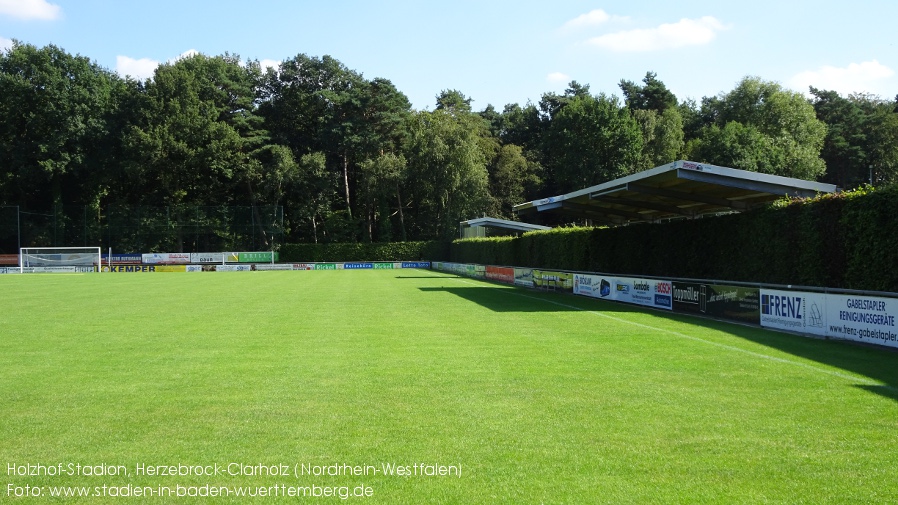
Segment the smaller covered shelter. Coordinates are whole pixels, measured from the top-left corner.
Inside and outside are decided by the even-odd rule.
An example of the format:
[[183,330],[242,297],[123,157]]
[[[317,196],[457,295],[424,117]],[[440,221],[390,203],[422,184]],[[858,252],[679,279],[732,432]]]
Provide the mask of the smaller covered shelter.
[[836,192],[838,188],[834,185],[681,160],[645,171],[566,194],[520,204],[512,207],[516,215],[533,217],[544,212],[552,212],[578,218],[590,219],[601,225],[622,225],[641,222],[657,222],[670,219],[689,219],[708,214],[744,211],[764,205],[786,196],[797,197],[812,197],[819,194]]
[[547,230],[551,229],[551,227],[489,217],[484,217],[460,222],[459,227],[460,232],[459,234],[460,238],[466,238],[520,234],[530,231]]

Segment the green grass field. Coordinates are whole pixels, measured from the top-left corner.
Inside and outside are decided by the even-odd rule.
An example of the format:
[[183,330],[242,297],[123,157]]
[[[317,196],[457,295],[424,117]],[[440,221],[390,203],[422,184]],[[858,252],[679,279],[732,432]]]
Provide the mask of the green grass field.
[[[174,274],[0,275],[4,311],[0,323],[0,455],[1,503],[495,503],[897,503],[898,487],[898,353],[645,310],[590,299],[517,289],[423,270]],[[111,495],[153,492],[238,492],[276,495],[251,498],[111,497]],[[197,465],[221,475],[148,475],[147,468]],[[301,498],[303,490],[317,494],[366,492],[374,496]],[[53,499],[49,493],[82,488],[92,497]],[[417,476],[383,475],[386,464],[406,467]],[[344,475],[299,475],[305,468]],[[111,471],[123,465],[122,475],[83,475]],[[456,468],[461,474],[431,475]]]

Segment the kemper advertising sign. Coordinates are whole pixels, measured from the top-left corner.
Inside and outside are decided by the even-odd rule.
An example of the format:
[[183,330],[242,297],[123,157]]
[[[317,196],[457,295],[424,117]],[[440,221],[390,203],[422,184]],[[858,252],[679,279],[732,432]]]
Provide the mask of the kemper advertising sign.
[[674,281],[672,285],[673,291],[673,310],[680,312],[689,312],[698,313],[722,319],[744,322],[756,325],[760,323],[760,292],[759,288],[741,286],[693,283]]
[[826,335],[826,295],[822,293],[813,293],[785,291],[766,289],[760,289],[760,305],[761,309],[760,320],[761,325],[768,328],[812,334],[821,336]]

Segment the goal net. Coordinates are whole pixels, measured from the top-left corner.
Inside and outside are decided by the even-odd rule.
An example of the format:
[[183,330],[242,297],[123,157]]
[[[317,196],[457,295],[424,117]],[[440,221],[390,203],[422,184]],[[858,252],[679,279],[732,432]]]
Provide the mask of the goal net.
[[37,273],[50,272],[92,272],[98,270],[98,266],[102,265],[101,247],[70,247],[64,248],[44,247],[42,248],[20,248],[19,264],[21,272],[33,272]]

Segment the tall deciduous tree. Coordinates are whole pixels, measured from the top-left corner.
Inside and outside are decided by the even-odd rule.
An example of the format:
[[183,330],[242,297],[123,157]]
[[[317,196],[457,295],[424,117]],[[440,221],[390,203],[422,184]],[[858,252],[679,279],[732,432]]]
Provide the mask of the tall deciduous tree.
[[763,81],[757,78],[744,78],[732,92],[704,101],[702,114],[710,123],[688,147],[690,159],[772,174],[814,180],[824,173],[825,165],[820,156],[826,132],[825,124],[817,119],[812,105],[799,93],[783,89],[779,84]]
[[44,211],[58,204],[95,204],[102,186],[102,173],[112,163],[108,154],[111,120],[115,113],[116,102],[127,86],[119,78],[83,57],[70,55],[62,49],[52,45],[40,48],[14,41],[12,48],[0,52],[0,173],[0,198],[6,202]]
[[554,178],[556,191],[567,192],[608,181],[635,171],[638,162],[643,142],[639,126],[626,109],[622,107],[617,98],[604,95],[575,94],[566,98],[551,116],[545,137],[546,152]]
[[480,146],[478,131],[483,121],[471,114],[454,114],[447,110],[419,111],[411,116],[408,141],[405,151],[408,169],[407,188],[414,202],[415,231],[417,237],[450,238],[455,235],[459,221],[479,215],[485,211],[489,200],[486,161]]

